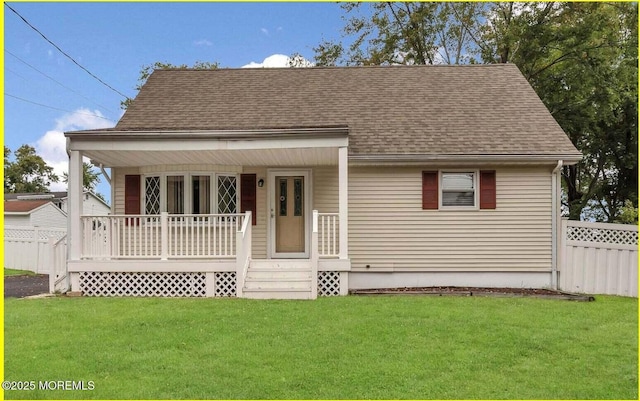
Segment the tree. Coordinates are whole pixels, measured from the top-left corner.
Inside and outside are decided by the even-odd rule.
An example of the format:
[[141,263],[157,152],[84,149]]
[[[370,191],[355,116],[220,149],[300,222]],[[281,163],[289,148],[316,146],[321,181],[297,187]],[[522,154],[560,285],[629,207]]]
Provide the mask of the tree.
[[487,5],[478,2],[456,3],[428,2],[387,2],[361,3],[342,3],[341,7],[349,17],[345,17],[347,22],[343,29],[343,39],[350,43],[345,47],[342,43],[326,40],[314,48],[316,65],[324,66],[341,64],[352,65],[419,64],[459,64],[477,61],[472,57],[473,43],[470,33],[479,23],[479,17]]
[[627,199],[636,205],[638,200],[637,118],[638,80],[637,3],[561,3],[557,2],[439,3],[387,3],[349,3],[341,5],[346,15],[342,42],[326,40],[314,48],[316,65],[365,64],[510,63],[516,64],[573,143],[585,156],[580,164],[563,168],[563,179],[570,219],[577,219],[586,216],[603,221],[615,221]]
[[[96,187],[100,180],[100,172],[93,170],[93,165],[87,162],[83,162],[83,190],[91,192],[95,194],[99,197],[104,200],[104,197],[100,194],[96,192]],[[63,182],[68,184],[68,175],[65,171],[63,174]]]
[[575,219],[586,217],[602,221],[615,221],[627,199],[637,203],[637,17],[637,3],[498,3],[493,7],[481,41],[477,41],[484,62],[512,62],[518,66],[552,114],[576,146],[585,156],[580,164],[563,168],[563,179],[567,193],[569,217]]
[[23,145],[14,152],[15,161],[10,161],[11,151],[6,145],[4,148],[4,192],[7,193],[25,192],[29,193],[42,192],[47,192],[51,183],[59,181],[59,177],[53,172],[53,168],[47,165],[45,161],[37,154],[34,147],[27,145]]
[[[196,61],[193,66],[190,67],[186,64],[175,65],[167,62],[156,62],[152,64],[143,65],[140,71],[137,84],[135,88],[138,92],[140,90],[153,71],[159,69],[189,69],[204,70],[217,69],[220,65],[216,62],[212,62]],[[128,98],[121,102],[121,108],[126,110],[132,101],[132,99]]]

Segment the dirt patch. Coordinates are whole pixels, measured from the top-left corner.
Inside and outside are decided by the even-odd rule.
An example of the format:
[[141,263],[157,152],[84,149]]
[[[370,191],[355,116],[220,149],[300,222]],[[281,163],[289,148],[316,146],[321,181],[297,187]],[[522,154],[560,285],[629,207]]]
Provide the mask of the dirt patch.
[[14,297],[21,298],[23,297],[37,295],[49,292],[49,276],[40,274],[38,275],[30,275],[8,276],[4,278],[4,298]]
[[475,287],[401,287],[399,288],[369,289],[365,290],[351,290],[349,294],[358,295],[421,295],[444,296],[481,296],[504,297],[530,297],[556,299],[583,301],[595,301],[594,296],[580,294],[576,294],[546,289],[518,288],[497,288]]

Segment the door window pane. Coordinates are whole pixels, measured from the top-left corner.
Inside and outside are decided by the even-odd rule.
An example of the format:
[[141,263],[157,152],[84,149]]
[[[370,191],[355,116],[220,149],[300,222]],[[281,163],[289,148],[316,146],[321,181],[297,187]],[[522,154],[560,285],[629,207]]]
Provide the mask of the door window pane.
[[303,178],[295,178],[294,181],[294,216],[303,216]]
[[285,178],[280,178],[279,181],[279,199],[278,197],[279,203],[279,215],[282,216],[286,216],[287,214],[287,179]]

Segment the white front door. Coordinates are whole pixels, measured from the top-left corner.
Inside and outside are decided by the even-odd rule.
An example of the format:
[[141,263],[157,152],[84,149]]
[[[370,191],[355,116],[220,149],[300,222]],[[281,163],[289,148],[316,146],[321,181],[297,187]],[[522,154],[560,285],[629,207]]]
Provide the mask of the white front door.
[[309,172],[305,170],[279,170],[269,171],[270,193],[270,252],[272,258],[309,258],[309,253],[310,212],[309,207]]

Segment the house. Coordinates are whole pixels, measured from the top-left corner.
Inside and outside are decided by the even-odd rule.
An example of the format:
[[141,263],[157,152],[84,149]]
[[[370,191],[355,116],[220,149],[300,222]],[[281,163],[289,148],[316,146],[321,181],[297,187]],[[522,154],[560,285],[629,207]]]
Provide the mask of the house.
[[[155,70],[114,129],[66,132],[70,157],[69,192],[70,228],[68,269],[73,290],[89,295],[230,296],[261,298],[314,298],[319,295],[342,295],[350,289],[427,286],[556,287],[560,220],[560,167],[578,162],[581,156],[514,64],[499,65],[366,67],[281,69]],[[83,156],[112,169],[113,216],[81,217],[81,179]]]
[[35,227],[51,228],[66,228],[67,224],[67,215],[60,208],[55,206],[50,200],[44,200],[16,200],[4,202],[4,222],[5,226]]
[[[39,193],[5,193],[4,196],[5,200],[49,200],[67,214],[68,208],[68,193],[65,191],[53,191],[55,192]],[[100,215],[109,214],[111,209],[109,205],[102,199],[89,191],[83,191],[83,215]]]

